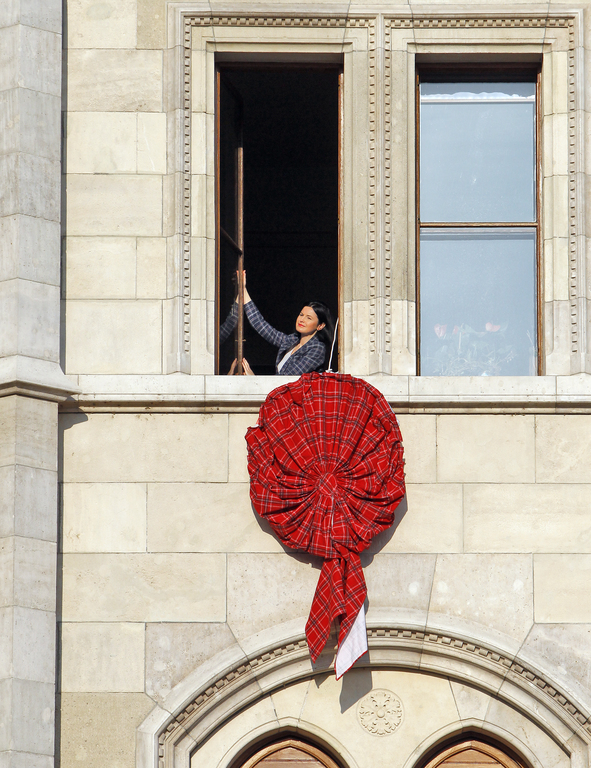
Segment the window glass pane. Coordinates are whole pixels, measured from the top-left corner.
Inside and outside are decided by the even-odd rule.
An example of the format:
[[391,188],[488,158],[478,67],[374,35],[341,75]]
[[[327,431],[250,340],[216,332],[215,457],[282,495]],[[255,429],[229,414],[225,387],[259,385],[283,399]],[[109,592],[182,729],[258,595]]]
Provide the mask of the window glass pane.
[[420,88],[420,217],[423,222],[527,222],[535,220],[535,82],[510,83],[421,83]]
[[421,374],[451,376],[536,375],[536,254],[534,229],[451,228],[422,230],[420,238]]

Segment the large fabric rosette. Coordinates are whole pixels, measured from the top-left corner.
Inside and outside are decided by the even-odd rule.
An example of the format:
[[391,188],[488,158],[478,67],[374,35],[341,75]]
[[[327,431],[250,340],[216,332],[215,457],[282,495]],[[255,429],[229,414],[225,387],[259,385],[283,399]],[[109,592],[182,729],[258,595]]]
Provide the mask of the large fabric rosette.
[[373,537],[392,525],[396,508],[405,493],[402,440],[396,418],[381,393],[364,381],[347,375],[310,373],[273,391],[261,407],[257,426],[250,428],[246,434],[251,499],[256,513],[268,521],[281,542],[290,548],[323,557],[324,561],[306,627],[306,635],[312,660],[316,661],[329,636],[331,623],[338,618],[340,623],[336,669],[338,678],[367,650],[364,607],[367,591],[359,554],[368,547]]

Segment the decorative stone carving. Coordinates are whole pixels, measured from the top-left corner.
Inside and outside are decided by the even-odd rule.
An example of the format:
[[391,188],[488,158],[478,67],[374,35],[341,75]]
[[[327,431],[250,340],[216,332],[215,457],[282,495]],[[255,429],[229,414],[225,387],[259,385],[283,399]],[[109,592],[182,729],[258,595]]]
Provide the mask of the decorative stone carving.
[[[183,132],[182,271],[180,288],[182,297],[182,351],[188,355],[190,348],[190,268],[191,206],[190,153],[191,119],[191,28],[204,26],[259,27],[348,28],[367,27],[369,31],[368,111],[369,123],[369,214],[368,250],[369,272],[369,347],[372,355],[378,351],[380,315],[383,311],[384,351],[390,353],[392,348],[391,297],[392,293],[391,170],[392,156],[391,133],[391,56],[389,40],[391,29],[526,28],[567,28],[569,33],[568,65],[569,171],[568,175],[569,245],[569,265],[570,343],[573,354],[579,351],[582,308],[579,303],[581,275],[578,267],[579,249],[577,242],[577,141],[575,19],[568,16],[477,16],[455,17],[446,15],[409,18],[405,16],[385,16],[380,24],[380,16],[340,17],[330,16],[304,17],[285,15],[262,16],[233,14],[204,15],[190,13],[183,16]],[[383,50],[383,93],[378,90],[378,50]],[[383,259],[378,259],[378,239],[384,232]],[[383,199],[378,199],[378,186],[382,187]],[[383,152],[383,158],[379,157],[378,144]],[[383,113],[377,106],[383,102]],[[383,226],[378,220],[383,215]]]
[[377,736],[387,736],[395,732],[403,720],[403,710],[401,700],[392,692],[385,689],[374,689],[359,702],[357,713],[360,725],[370,733]]
[[[575,729],[587,743],[591,743],[591,714],[583,710],[535,670],[527,668],[515,657],[506,656],[480,643],[467,640],[449,633],[402,627],[368,628],[369,650],[394,651],[398,649],[419,651],[416,665],[411,663],[409,667],[418,669],[421,654],[449,663],[458,659],[502,678],[507,678],[527,693],[534,696],[571,728]],[[242,662],[197,693],[193,699],[164,723],[158,732],[159,768],[168,768],[165,756],[184,735],[190,732],[196,722],[217,706],[222,706],[226,698],[238,694],[241,706],[255,699],[260,691],[258,685],[248,689],[253,680],[263,679],[268,672],[276,673],[278,665],[294,669],[305,658],[299,670],[288,675],[290,680],[299,679],[310,675],[308,647],[305,638],[301,639],[273,648]],[[207,728],[216,728],[213,720]]]

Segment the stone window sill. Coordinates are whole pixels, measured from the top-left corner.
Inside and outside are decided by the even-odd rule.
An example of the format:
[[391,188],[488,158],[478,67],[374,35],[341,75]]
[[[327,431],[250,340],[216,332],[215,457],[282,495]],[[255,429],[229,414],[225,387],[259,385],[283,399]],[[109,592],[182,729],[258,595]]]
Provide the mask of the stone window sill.
[[[548,411],[591,410],[591,374],[568,376],[516,377],[448,377],[386,376],[378,375],[362,377],[382,392],[395,409],[401,412],[450,410],[535,411]],[[63,410],[127,408],[131,410],[150,410],[189,409],[219,411],[252,411],[257,409],[272,390],[297,377],[236,377],[173,374],[169,375],[82,375],[68,377],[80,388],[80,393],[72,396],[62,406]]]

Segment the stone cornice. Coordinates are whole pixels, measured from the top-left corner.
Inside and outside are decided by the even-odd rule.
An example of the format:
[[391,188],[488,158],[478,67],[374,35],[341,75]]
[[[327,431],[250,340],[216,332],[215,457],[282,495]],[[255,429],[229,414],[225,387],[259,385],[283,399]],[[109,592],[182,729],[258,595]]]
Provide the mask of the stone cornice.
[[[464,412],[591,413],[591,375],[582,374],[574,376],[515,377],[455,377],[373,376],[361,377],[377,388],[397,412]],[[163,411],[256,412],[270,391],[296,378],[268,376],[238,378],[234,377],[171,374],[167,375],[103,375],[70,377],[78,384],[78,392],[63,403],[62,410],[117,411]],[[73,384],[70,391],[76,391]]]
[[63,402],[69,396],[80,391],[79,387],[69,378],[63,372],[57,363],[20,355],[0,358],[0,396],[21,395],[57,402]]

